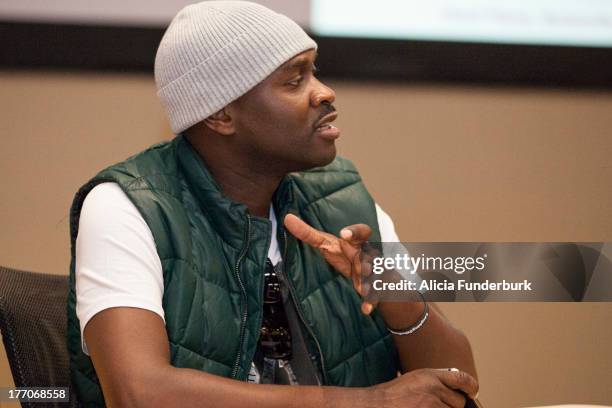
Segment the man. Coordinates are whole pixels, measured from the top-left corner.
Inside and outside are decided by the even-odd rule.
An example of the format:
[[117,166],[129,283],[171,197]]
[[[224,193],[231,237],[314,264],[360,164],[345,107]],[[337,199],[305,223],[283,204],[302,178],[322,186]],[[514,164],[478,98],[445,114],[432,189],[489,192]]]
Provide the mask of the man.
[[[232,407],[257,406],[394,406],[460,407],[477,392],[474,365],[468,341],[435,309],[422,302],[369,304],[361,300],[359,248],[365,241],[397,241],[391,220],[372,200],[351,163],[335,156],[339,130],[330,124],[336,117],[334,92],[315,78],[316,44],[292,20],[249,2],[204,2],[186,7],[175,17],[164,36],[156,56],[155,73],[158,92],[177,137],[105,170],[79,189],[71,210],[72,255],[68,338],[73,380],[79,400],[88,406],[209,406]],[[459,370],[438,370],[456,366]]]

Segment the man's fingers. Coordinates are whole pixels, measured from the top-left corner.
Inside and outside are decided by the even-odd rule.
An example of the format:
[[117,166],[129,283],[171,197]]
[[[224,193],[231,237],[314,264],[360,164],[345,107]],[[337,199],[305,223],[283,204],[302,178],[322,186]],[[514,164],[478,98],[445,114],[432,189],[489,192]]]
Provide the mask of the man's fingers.
[[438,396],[444,404],[452,408],[464,408],[466,403],[465,395],[457,391],[452,390],[445,386],[441,385],[442,389],[439,390]]
[[354,224],[343,228],[340,232],[340,236],[345,240],[353,244],[360,244],[366,242],[369,238],[372,232],[371,228],[365,224]]
[[293,214],[288,214],[284,219],[284,224],[287,230],[298,239],[318,249],[325,241],[325,237],[322,232],[315,229],[303,221]]
[[368,315],[376,308],[379,302],[377,301],[364,301],[363,303],[362,301],[361,309],[363,314]]
[[457,371],[443,370],[435,370],[436,374],[442,383],[451,389],[460,390],[466,393],[471,398],[475,398],[478,392],[479,386],[477,381],[469,374],[463,371],[455,370]]
[[[336,270],[346,277],[352,280],[353,285],[356,291],[362,296],[366,295],[363,285],[362,278],[362,267],[372,267],[366,262],[362,264],[360,255],[363,244],[367,239],[371,233],[371,229],[365,224],[354,224],[342,230],[343,240],[326,232],[320,231],[312,227],[294,215],[288,214],[284,219],[284,224],[287,230],[298,239],[307,244],[322,251],[325,258]],[[364,309],[364,313],[369,314],[375,305],[370,304],[370,308]],[[368,276],[371,274],[370,270],[366,271]]]

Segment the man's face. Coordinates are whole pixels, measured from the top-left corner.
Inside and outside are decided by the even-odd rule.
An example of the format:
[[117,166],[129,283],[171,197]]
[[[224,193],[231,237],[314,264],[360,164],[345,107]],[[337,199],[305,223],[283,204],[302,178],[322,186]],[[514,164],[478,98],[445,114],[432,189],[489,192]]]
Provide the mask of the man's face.
[[330,125],[330,121],[335,119],[336,113],[332,104],[335,99],[334,91],[321,83],[314,75],[316,54],[314,50],[308,50],[289,60],[253,89],[234,102],[229,107],[234,124],[236,141],[241,152],[251,159],[260,161],[264,165],[283,172],[297,171],[328,164],[335,158],[336,153],[335,140],[341,135],[338,129]]

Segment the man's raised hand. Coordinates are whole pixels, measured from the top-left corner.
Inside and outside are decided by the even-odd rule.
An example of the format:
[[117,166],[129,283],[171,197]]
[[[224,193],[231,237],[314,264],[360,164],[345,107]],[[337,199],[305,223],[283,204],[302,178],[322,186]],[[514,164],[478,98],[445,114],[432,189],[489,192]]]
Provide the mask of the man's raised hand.
[[[284,220],[285,228],[298,239],[319,250],[328,263],[344,276],[352,280],[355,289],[361,296],[365,296],[366,289],[362,284],[362,273],[369,271],[366,265],[362,265],[360,257],[362,245],[366,243],[372,232],[370,227],[364,224],[356,224],[345,227],[340,231],[340,237],[313,228],[293,214],[288,214]],[[362,311],[368,315],[373,309],[374,305],[369,302],[362,302]]]

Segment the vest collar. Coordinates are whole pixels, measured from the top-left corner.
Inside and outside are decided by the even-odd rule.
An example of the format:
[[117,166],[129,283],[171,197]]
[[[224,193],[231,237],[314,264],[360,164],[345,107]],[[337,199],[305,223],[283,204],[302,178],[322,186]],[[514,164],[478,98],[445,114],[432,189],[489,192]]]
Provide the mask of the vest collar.
[[[233,247],[240,247],[245,238],[246,219],[249,212],[246,205],[232,200],[223,194],[218,184],[208,169],[205,163],[187,140],[180,134],[176,139],[178,163],[191,191],[196,198],[200,207],[219,235]],[[277,216],[284,216],[289,210],[293,197],[291,175],[283,179],[273,197],[273,202]],[[277,218],[280,226],[283,218]]]

